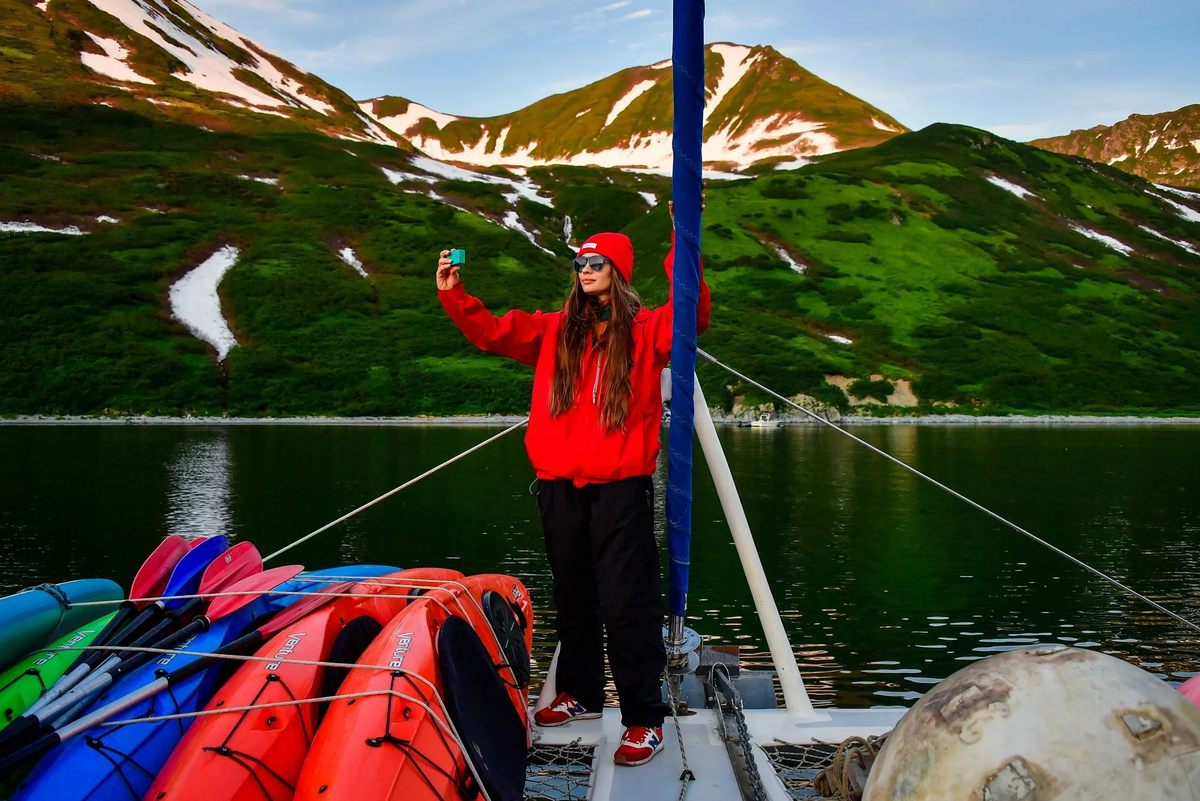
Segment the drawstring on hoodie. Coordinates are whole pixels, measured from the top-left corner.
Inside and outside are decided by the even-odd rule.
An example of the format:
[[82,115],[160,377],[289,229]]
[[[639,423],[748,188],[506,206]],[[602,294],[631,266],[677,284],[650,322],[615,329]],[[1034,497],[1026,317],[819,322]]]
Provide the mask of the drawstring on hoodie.
[[604,357],[604,353],[602,350],[598,356],[595,380],[594,381],[592,396],[592,400],[594,405],[597,403],[598,395],[598,390]]

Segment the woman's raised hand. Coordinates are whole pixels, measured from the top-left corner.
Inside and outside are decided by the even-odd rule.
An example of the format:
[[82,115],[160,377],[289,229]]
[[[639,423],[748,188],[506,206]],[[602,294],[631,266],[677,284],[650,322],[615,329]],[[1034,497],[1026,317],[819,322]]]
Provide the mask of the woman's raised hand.
[[[674,209],[674,201],[671,199],[668,203],[668,207],[673,229],[674,227],[675,214]],[[706,193],[702,191],[701,198],[701,212],[704,211],[706,204]],[[706,187],[707,183],[705,180],[702,184],[702,190]]]
[[452,266],[449,256],[451,250],[442,250],[440,256],[436,276],[437,288],[444,291],[451,289],[457,285],[460,281],[458,273],[461,266]]

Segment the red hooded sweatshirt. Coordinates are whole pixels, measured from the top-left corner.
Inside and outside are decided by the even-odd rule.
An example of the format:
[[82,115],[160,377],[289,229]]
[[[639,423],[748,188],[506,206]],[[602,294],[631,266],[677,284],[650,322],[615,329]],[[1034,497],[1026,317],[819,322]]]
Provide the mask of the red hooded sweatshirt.
[[[607,431],[600,419],[602,350],[594,348],[589,336],[583,359],[580,386],[573,407],[556,418],[549,415],[550,386],[556,365],[559,335],[565,318],[565,312],[535,313],[514,310],[497,319],[477,299],[467,294],[461,281],[449,290],[439,290],[439,299],[453,321],[473,344],[484,350],[536,366],[531,411],[525,442],[530,459],[539,479],[571,479],[576,486],[654,474],[659,447],[662,405],[660,375],[670,358],[673,312],[671,302],[654,310],[641,308],[634,317],[633,338],[632,396],[624,430]],[[708,328],[711,306],[709,288],[701,279],[697,317],[698,334]],[[669,280],[673,276],[674,234],[671,249],[663,264]]]

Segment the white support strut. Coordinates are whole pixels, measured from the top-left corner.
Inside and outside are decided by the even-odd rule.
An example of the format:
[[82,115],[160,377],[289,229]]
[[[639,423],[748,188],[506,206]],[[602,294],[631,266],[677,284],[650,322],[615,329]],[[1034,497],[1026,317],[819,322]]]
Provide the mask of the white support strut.
[[747,580],[780,683],[787,711],[796,722],[822,720],[827,717],[815,711],[808,695],[789,640],[769,585],[741,502],[697,377],[694,391],[695,413],[695,429],[707,462]]

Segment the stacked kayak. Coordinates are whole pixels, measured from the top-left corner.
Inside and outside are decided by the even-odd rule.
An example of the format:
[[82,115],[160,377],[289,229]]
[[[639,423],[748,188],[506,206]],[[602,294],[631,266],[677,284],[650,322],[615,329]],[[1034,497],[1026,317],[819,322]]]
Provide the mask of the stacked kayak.
[[55,584],[44,584],[0,599],[0,669],[8,668],[30,652],[42,647],[110,611],[98,606],[72,606],[84,602],[112,601],[114,607],[124,596],[119,585],[106,579],[86,579]]
[[249,542],[229,547],[222,537],[199,543],[163,543],[161,557],[118,610],[61,635],[57,645],[73,649],[100,643],[94,652],[45,649],[0,675],[0,703],[15,699],[0,726],[0,779],[32,769],[6,798],[75,801],[191,801],[324,799],[433,799],[477,797],[482,789],[495,801],[521,798],[528,740],[526,712],[533,614],[528,592],[518,579],[500,575],[465,576],[456,570],[357,565],[307,572],[295,565],[264,571],[260,555]]

